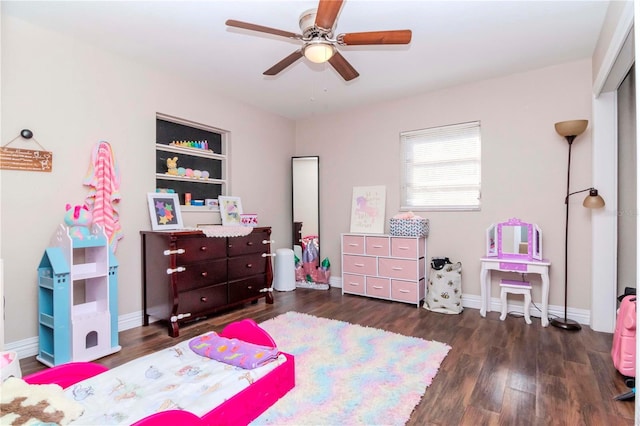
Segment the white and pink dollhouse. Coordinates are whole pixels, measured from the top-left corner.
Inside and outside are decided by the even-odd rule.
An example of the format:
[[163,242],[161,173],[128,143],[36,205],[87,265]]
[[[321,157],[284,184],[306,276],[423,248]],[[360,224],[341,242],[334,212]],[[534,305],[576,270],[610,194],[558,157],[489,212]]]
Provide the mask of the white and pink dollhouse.
[[119,351],[122,348],[118,345],[117,272],[118,262],[109,247],[108,239],[104,231],[99,225],[95,224],[90,228],[90,232],[80,238],[72,237],[69,227],[61,223],[51,240],[50,247],[46,249],[38,269],[39,337],[39,351],[36,359],[46,365],[53,366],[73,361],[90,361]]

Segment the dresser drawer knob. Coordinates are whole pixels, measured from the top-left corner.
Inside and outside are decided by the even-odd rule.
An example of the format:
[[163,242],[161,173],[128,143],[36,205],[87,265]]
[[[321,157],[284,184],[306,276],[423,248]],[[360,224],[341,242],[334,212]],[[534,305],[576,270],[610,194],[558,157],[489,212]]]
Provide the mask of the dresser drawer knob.
[[401,267],[392,267],[392,270],[397,271],[401,271],[404,269]]
[[247,289],[251,290],[253,287],[251,286],[247,286]]
[[204,296],[200,298],[201,302],[207,302],[207,297]]
[[265,257],[276,257],[276,254],[274,253],[262,253],[262,255],[260,255],[264,258]]
[[166,271],[167,274],[172,274],[178,272],[182,272],[186,270],[186,268],[181,266],[174,269],[168,268]]
[[175,254],[183,254],[185,253],[185,249],[179,249],[175,250],[165,250],[163,253],[165,256]]
[[249,241],[246,245],[250,247],[253,246],[253,242]]
[[251,263],[247,263],[249,264],[246,264],[247,269],[248,268],[252,268],[253,265]]
[[273,243],[276,241],[272,240],[264,240],[263,239],[262,244],[266,245],[267,244]]
[[199,249],[204,252],[205,251],[207,251],[207,247],[205,246],[203,246]]
[[209,274],[205,271],[201,273],[202,278],[203,277],[207,277],[208,275]]

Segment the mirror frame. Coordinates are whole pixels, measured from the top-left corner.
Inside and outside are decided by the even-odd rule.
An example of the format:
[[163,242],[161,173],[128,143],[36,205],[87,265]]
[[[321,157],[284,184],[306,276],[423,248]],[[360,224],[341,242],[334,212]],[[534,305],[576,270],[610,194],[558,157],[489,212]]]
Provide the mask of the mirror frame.
[[[295,198],[297,180],[295,174],[295,160],[299,159],[307,160],[312,159],[316,159],[316,175],[317,187],[316,185],[317,197],[316,203],[317,209],[317,233],[319,244],[318,252],[320,252],[320,248],[321,244],[319,239],[320,237],[320,158],[317,156],[295,156],[291,157],[291,176],[292,180],[291,189],[291,213],[292,235],[295,235],[296,231],[296,215],[295,217],[296,209],[296,196]],[[292,246],[300,245],[300,242],[295,242],[295,236],[292,242]],[[304,237],[310,235],[307,233],[303,233],[300,237]],[[302,228],[304,228],[304,223],[302,223]]]
[[[540,228],[535,224],[523,222],[516,218],[512,218],[505,222],[501,222],[497,224],[492,224],[486,231],[486,257],[495,257],[503,259],[511,259],[542,260],[542,237]],[[517,253],[503,252],[502,248],[503,230],[503,226],[523,226],[527,228],[527,253]]]

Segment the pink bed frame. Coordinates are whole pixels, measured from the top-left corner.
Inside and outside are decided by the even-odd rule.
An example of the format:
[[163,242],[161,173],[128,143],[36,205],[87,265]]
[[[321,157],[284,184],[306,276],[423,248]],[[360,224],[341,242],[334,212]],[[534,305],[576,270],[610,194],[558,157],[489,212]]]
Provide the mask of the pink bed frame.
[[[135,423],[134,426],[197,425],[245,425],[251,422],[295,386],[295,363],[293,355],[282,353],[287,359],[285,363],[277,367],[265,376],[201,417],[189,412],[180,410],[168,410],[151,415]],[[80,381],[95,376],[109,369],[101,365],[88,362],[74,362],[61,365],[29,375],[22,379],[31,384],[42,384],[55,383],[66,388]],[[268,333],[257,325],[252,319],[246,319],[230,324],[219,335],[229,338],[235,338],[248,342],[265,346],[276,347],[277,345]]]

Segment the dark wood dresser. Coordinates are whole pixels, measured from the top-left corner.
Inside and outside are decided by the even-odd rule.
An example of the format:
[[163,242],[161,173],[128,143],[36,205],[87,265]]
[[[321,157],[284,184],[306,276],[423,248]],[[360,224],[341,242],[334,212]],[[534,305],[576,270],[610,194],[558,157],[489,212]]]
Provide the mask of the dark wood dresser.
[[179,324],[209,315],[223,309],[249,302],[254,302],[264,296],[267,303],[273,304],[271,254],[271,227],[258,227],[245,237],[208,237],[200,231],[141,231],[143,292],[144,296],[144,326],[148,325],[150,316],[168,322],[170,336],[175,337],[179,336]]

